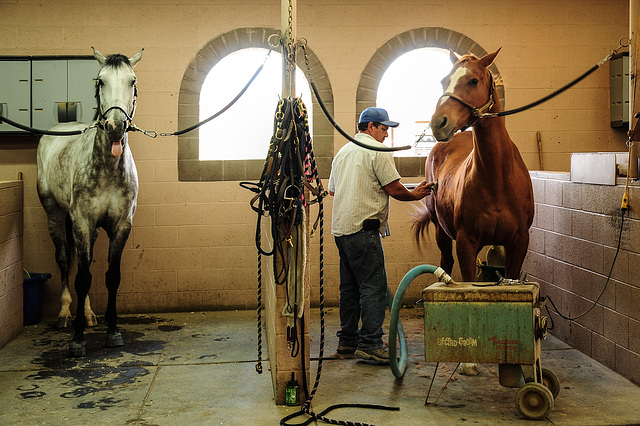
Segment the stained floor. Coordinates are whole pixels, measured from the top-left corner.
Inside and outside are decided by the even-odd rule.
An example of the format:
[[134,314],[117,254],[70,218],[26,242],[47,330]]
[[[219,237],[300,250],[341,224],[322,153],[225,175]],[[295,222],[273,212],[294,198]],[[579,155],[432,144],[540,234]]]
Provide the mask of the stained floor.
[[[67,358],[67,347],[71,332],[54,329],[54,318],[46,318],[37,325],[29,326],[16,339],[0,350],[0,425],[81,425],[278,425],[283,417],[300,409],[274,405],[268,361],[264,363],[264,374],[256,374],[256,321],[254,311],[213,312],[121,315],[120,322],[125,348],[105,348],[105,325],[98,326],[87,332],[87,356],[79,359]],[[407,371],[403,379],[396,379],[388,367],[371,365],[355,358],[336,355],[337,308],[327,309],[325,352],[321,380],[311,408],[317,413],[335,403],[376,404],[398,407],[400,411],[348,408],[331,411],[328,418],[381,425],[520,424],[530,422],[520,416],[514,406],[516,389],[500,387],[496,364],[481,364],[479,376],[456,375],[447,383],[456,364],[440,364],[429,399],[434,405],[425,406],[425,400],[436,364],[424,362],[423,321],[420,308],[403,309],[401,316],[408,341],[409,358]],[[534,424],[583,425],[623,425],[640,424],[640,388],[612,371],[549,335],[543,344],[542,364],[555,372],[560,381],[561,391],[548,418]],[[315,380],[319,342],[319,311],[313,309],[311,337],[312,370],[311,383]],[[296,425],[308,417],[303,416],[289,422]]]

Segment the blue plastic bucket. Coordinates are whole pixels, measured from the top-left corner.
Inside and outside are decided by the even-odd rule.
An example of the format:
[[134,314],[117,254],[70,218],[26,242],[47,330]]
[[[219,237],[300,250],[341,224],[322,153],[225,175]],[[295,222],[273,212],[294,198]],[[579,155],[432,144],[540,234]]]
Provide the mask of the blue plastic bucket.
[[48,273],[29,273],[30,277],[23,279],[23,325],[29,325],[36,324],[40,321],[43,307],[43,302],[44,284],[52,275]]

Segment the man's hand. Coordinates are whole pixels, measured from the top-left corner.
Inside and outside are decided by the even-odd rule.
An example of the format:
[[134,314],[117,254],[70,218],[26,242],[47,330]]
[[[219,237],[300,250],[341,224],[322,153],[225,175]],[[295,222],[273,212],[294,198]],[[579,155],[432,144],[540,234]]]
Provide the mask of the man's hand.
[[386,193],[395,199],[402,201],[407,201],[420,200],[430,193],[435,184],[424,181],[422,182],[411,191],[410,191],[401,184],[398,179],[383,187]]
[[412,191],[414,195],[415,195],[417,200],[421,199],[430,194],[434,186],[434,183],[429,183],[425,180],[426,181],[423,181]]

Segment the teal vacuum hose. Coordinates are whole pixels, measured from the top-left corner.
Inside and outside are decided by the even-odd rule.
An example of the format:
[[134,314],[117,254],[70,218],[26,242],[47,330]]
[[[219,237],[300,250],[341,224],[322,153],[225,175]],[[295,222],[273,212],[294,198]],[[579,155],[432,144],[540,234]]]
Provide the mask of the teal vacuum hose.
[[[398,317],[402,305],[402,301],[407,288],[415,278],[424,273],[433,273],[442,282],[449,284],[455,284],[452,279],[442,268],[431,265],[420,265],[410,270],[402,279],[398,287],[390,307],[391,311],[389,329],[389,357],[391,370],[396,377],[402,377],[406,370],[407,356],[406,340],[403,329]],[[396,339],[396,334],[400,343],[400,359],[398,360],[396,354],[397,350]],[[390,293],[388,290],[387,295],[389,301],[390,297]]]

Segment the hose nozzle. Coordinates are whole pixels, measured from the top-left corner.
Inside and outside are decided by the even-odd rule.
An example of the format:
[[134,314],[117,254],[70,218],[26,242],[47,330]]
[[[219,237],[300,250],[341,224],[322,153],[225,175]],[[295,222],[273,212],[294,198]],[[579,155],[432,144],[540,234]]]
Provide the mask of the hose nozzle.
[[440,281],[447,285],[452,285],[457,283],[442,269],[443,268],[438,267],[433,273]]

